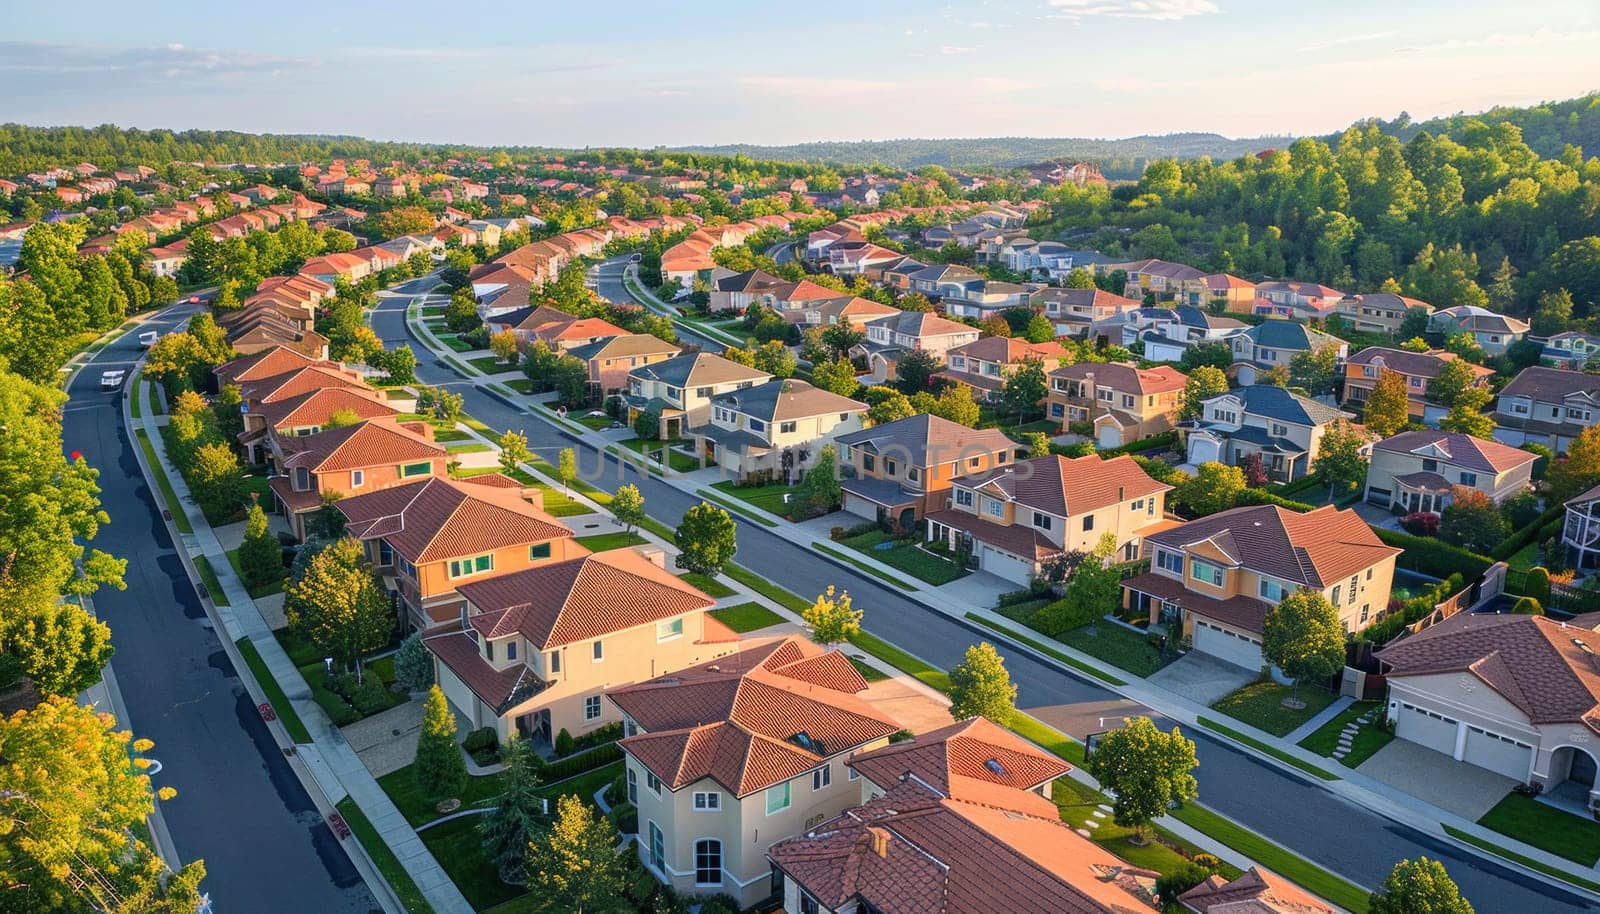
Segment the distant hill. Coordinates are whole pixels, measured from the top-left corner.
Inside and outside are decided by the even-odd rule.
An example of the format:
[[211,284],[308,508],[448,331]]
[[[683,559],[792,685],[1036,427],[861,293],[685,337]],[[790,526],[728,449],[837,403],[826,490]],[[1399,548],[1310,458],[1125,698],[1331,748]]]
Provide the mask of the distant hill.
[[1600,154],[1600,91],[1576,98],[1524,107],[1496,107],[1480,113],[1463,113],[1416,122],[1404,113],[1390,121],[1376,120],[1380,129],[1405,141],[1424,130],[1435,136],[1446,134],[1460,140],[1469,121],[1478,120],[1487,124],[1508,123],[1518,127],[1529,147],[1544,157],[1559,157],[1565,145],[1578,146],[1589,156]]

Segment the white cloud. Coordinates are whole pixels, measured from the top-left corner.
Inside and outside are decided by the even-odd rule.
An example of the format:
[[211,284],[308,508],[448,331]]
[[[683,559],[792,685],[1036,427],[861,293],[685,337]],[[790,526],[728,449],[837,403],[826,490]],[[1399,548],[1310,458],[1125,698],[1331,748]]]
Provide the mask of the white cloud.
[[1587,30],[1564,32],[1542,27],[1536,31],[1525,33],[1493,33],[1476,37],[1451,39],[1425,44],[1406,46],[1395,49],[1401,53],[1426,53],[1486,48],[1516,47],[1570,41],[1594,41],[1600,37],[1600,31]]
[[1343,46],[1371,42],[1393,37],[1396,33],[1393,30],[1375,33],[1347,36],[1322,40],[1308,44],[1297,49],[1297,53],[1308,53]]
[[1078,19],[1093,17],[1126,18],[1165,21],[1171,21],[1220,12],[1219,7],[1211,0],[1049,0],[1049,5],[1054,8],[1053,18]]
[[977,50],[977,46],[962,46],[944,45],[939,48],[940,54],[949,56],[966,54]]

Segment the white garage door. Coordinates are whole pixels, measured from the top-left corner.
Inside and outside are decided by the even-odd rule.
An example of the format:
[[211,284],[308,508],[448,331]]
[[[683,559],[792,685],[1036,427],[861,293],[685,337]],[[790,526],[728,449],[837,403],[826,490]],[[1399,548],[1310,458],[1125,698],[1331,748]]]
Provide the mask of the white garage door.
[[1258,670],[1265,665],[1258,642],[1243,637],[1200,619],[1196,619],[1193,635],[1193,643],[1196,650],[1206,653],[1250,670]]
[[844,493],[843,507],[846,512],[869,520],[876,520],[878,507],[876,503],[849,493]]
[[1033,574],[1033,567],[1022,560],[984,544],[979,550],[980,566],[982,570],[1019,584],[1028,584]]
[[1468,729],[1464,761],[1518,780],[1524,780],[1529,776],[1531,756],[1533,749],[1530,745],[1469,725]]
[[1454,758],[1458,721],[1402,702],[1396,714],[1396,736],[1414,742]]
[[1192,435],[1189,442],[1188,455],[1188,462],[1197,466],[1209,462],[1221,462],[1221,446],[1219,442],[1210,439]]
[[1124,442],[1121,427],[1114,422],[1108,421],[1100,424],[1098,431],[1097,445],[1101,448],[1113,448],[1120,447]]

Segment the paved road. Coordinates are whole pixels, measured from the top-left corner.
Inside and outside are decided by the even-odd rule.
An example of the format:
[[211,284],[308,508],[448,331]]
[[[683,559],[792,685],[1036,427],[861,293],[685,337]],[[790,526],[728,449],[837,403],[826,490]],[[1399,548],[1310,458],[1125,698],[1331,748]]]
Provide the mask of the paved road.
[[[643,304],[628,291],[623,280],[627,257],[603,261],[596,267],[598,280],[596,290],[601,297],[610,302]],[[722,352],[726,347],[723,343],[702,334],[682,322],[674,324],[680,343],[699,345],[709,352]]]
[[[1346,801],[1312,781],[1290,774],[1201,733],[1190,733],[1198,745],[1200,794],[1208,806],[1360,885],[1377,886],[1398,859],[1423,855],[1442,860],[1480,912],[1562,912],[1600,909],[1554,885],[1488,862]],[[865,610],[867,629],[945,669],[959,662],[966,647],[982,638],[980,633],[920,605],[878,581],[797,550],[777,532],[738,517],[738,563],[801,596],[817,593],[830,583],[848,589]],[[512,428],[526,433],[533,448],[575,447],[582,476],[609,492],[625,481],[638,485],[650,514],[672,527],[696,500],[655,478],[624,468],[609,456],[602,477],[594,479],[601,455],[552,425],[468,384],[454,386],[465,396],[467,411],[497,430]],[[1011,655],[1007,664],[1020,689],[1019,706],[1079,738],[1141,707],[1097,685],[1021,655]],[[461,380],[441,363],[404,327],[404,299],[389,299],[371,316],[376,333],[389,345],[410,341],[418,355],[418,378],[426,384]]]
[[[156,742],[153,754],[164,766],[155,784],[177,788],[178,798],[163,805],[163,815],[182,861],[203,858],[209,875],[204,884],[221,913],[300,911],[357,914],[381,910],[278,749],[232,666],[186,576],[155,501],[140,472],[116,396],[98,389],[102,367],[131,367],[138,357],[136,334],[130,333],[98,354],[72,384],[64,425],[65,448],[80,451],[100,472],[101,500],[111,518],[93,545],[128,560],[125,591],[103,589],[94,598],[95,609],[110,625],[116,650],[112,664],[131,719],[119,723]],[[167,331],[177,322],[169,316],[153,325]]]

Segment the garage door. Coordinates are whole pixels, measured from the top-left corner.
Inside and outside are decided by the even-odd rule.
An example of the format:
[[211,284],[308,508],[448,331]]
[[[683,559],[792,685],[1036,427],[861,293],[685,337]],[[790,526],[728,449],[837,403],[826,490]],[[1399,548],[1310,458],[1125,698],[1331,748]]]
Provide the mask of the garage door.
[[1196,650],[1206,653],[1250,670],[1258,670],[1265,665],[1258,642],[1243,637],[1201,619],[1196,619],[1193,635],[1193,643]]
[[1529,776],[1533,746],[1469,725],[1467,736],[1464,761],[1521,781]]
[[1454,757],[1458,721],[1403,702],[1399,706],[1396,717],[1396,736],[1411,741],[1449,756]]
[[1119,447],[1123,444],[1121,427],[1113,421],[1108,421],[1100,424],[1098,431],[1097,445],[1102,449]]
[[1033,567],[1022,560],[984,544],[979,551],[980,569],[1016,583],[1025,585],[1029,583],[1033,574]]
[[869,520],[876,520],[878,507],[876,503],[847,492],[844,496],[843,507],[846,512]]

